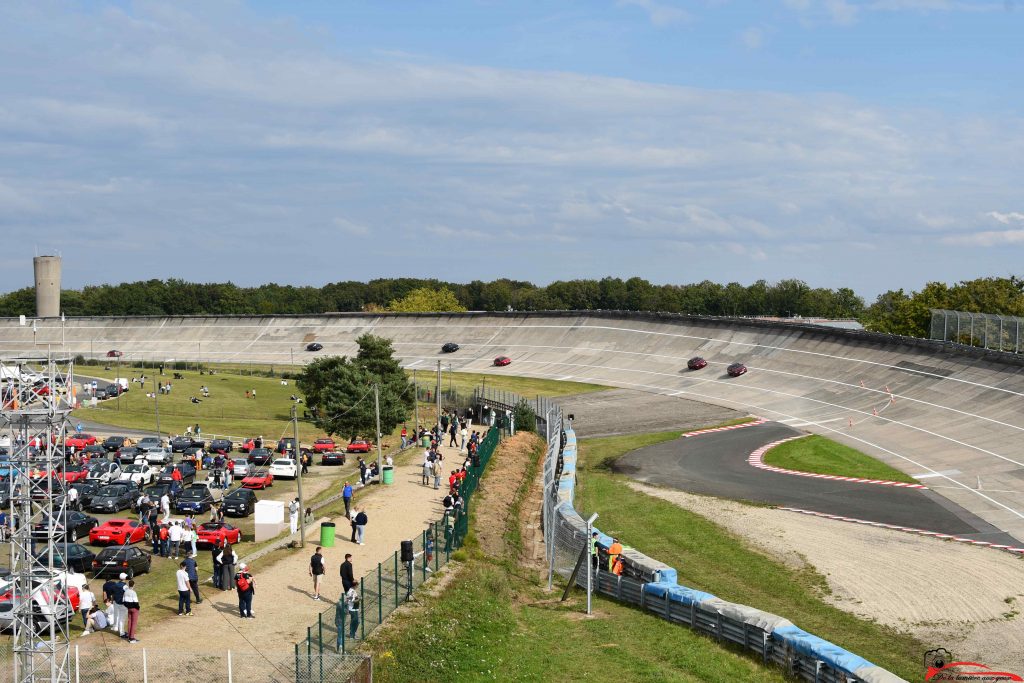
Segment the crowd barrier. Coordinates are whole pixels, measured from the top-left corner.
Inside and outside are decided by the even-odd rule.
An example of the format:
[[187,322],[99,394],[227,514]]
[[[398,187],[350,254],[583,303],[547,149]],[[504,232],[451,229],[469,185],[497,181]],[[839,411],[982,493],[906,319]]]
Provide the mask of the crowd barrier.
[[[623,544],[621,576],[611,572],[601,562],[593,582],[595,592],[652,612],[672,622],[687,626],[721,641],[730,643],[751,652],[765,663],[777,665],[799,679],[815,683],[899,683],[903,679],[859,656],[799,628],[783,617],[744,605],[731,603],[708,593],[678,584],[676,570]],[[546,415],[547,453],[544,469],[544,531],[551,577],[556,573],[565,578],[571,577],[587,544],[587,523],[574,507],[577,457],[576,435],[571,428],[563,429],[561,410],[555,405]],[[606,555],[613,539],[594,528],[598,534],[597,546],[601,555]],[[575,575],[576,584],[586,590],[587,573],[579,570]]]

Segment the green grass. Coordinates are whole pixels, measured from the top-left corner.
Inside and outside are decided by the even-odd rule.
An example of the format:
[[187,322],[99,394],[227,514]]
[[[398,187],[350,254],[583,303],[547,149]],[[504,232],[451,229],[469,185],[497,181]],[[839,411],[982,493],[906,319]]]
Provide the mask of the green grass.
[[[516,393],[526,398],[534,398],[538,395],[549,397],[553,397],[607,390],[613,387],[588,383],[524,377],[500,374],[490,374],[455,372],[449,373],[443,363],[441,383],[442,392],[448,391],[449,387],[461,394],[471,395],[474,389],[483,385],[490,389]],[[433,388],[436,384],[436,373],[428,369],[417,372],[417,382],[422,389]],[[412,371],[406,371],[411,378]]]
[[770,450],[765,454],[764,462],[773,466],[801,471],[824,474],[911,483],[918,483],[912,477],[888,465],[853,448],[818,435],[812,435],[785,443]]
[[748,547],[744,541],[707,519],[665,501],[627,489],[625,477],[611,474],[607,466],[614,459],[631,450],[675,438],[679,432],[662,433],[582,440],[580,444],[580,470],[576,506],[579,511],[600,512],[600,530],[615,535],[631,546],[678,569],[680,583],[712,593],[726,600],[751,606],[786,617],[802,628],[860,655],[908,679],[920,675],[919,659],[925,645],[911,636],[854,616],[827,604],[821,598],[827,590],[826,579],[810,567],[794,570]]

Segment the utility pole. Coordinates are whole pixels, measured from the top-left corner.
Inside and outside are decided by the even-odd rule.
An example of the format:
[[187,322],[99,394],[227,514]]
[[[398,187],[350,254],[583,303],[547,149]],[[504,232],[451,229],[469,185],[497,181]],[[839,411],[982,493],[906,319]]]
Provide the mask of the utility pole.
[[440,425],[441,411],[441,361],[437,360],[436,394],[436,400],[437,420],[436,424]]
[[293,404],[292,409],[292,416],[294,443],[297,470],[296,474],[297,490],[299,501],[299,511],[300,547],[305,548],[305,512],[304,499],[302,489],[302,467],[300,462],[301,452],[299,441],[297,417],[297,406]]
[[[420,425],[419,416],[418,384],[416,378],[416,370],[414,367],[413,373],[415,413],[415,421],[416,429],[418,430]],[[414,442],[416,439],[414,437]]]
[[376,437],[378,459],[377,464],[378,478],[378,483],[383,484],[382,454],[381,441],[380,413],[379,406],[379,385],[375,383],[374,386],[375,410],[377,439]]
[[158,385],[155,389],[154,395],[155,405],[156,427],[157,432],[158,436],[161,436],[159,413],[158,397],[159,393],[159,380],[155,378],[154,383]]

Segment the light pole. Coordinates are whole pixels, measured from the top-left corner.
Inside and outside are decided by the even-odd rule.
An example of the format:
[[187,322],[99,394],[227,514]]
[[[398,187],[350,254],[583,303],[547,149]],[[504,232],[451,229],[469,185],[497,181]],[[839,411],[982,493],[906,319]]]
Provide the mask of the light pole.
[[292,409],[292,418],[295,455],[297,492],[299,500],[300,530],[300,547],[305,547],[305,513],[304,500],[302,488],[302,467],[299,461],[301,454],[298,431],[297,420],[297,406],[293,404]]
[[436,395],[435,397],[436,401],[436,415],[437,419],[436,424],[440,426],[441,410],[441,398],[440,394],[441,390],[441,362],[439,359],[437,362]]
[[587,570],[587,614],[592,615],[592,578],[593,570],[594,542],[592,538],[593,531],[592,529],[594,521],[600,516],[595,512],[587,521],[587,541],[588,545]]
[[[418,386],[416,376],[416,368],[414,368],[413,373],[414,394],[415,414],[415,420],[416,430],[418,430],[420,425],[419,416]],[[418,436],[418,432],[414,437],[415,441]]]
[[63,350],[65,346],[65,314],[63,311],[61,314],[61,321],[62,341],[61,346]]
[[159,379],[154,378],[155,391],[154,392],[155,407],[156,429],[159,438],[161,435],[159,413],[158,397],[159,393]]
[[376,427],[377,439],[376,437],[378,459],[377,464],[378,480],[378,484],[382,486],[383,482],[382,457],[380,420],[379,399],[379,385],[375,383],[373,386],[374,390]]

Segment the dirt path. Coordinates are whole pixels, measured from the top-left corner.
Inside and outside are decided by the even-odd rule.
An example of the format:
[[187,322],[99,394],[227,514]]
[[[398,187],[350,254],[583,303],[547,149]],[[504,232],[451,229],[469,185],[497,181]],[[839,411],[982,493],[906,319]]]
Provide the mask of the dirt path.
[[735,502],[631,483],[632,489],[661,498],[713,520],[766,553],[796,567],[809,564],[826,577],[832,594],[824,599],[842,609],[913,634],[929,645],[950,649],[960,659],[978,660],[996,669],[1024,673],[1024,608],[1024,561],[1005,553],[881,529],[800,515],[779,510],[743,505]]
[[[234,591],[220,592],[207,585],[201,590],[205,602],[195,608],[192,618],[169,618],[149,627],[144,616],[140,624],[139,639],[146,644],[177,642],[200,634],[215,641],[217,649],[229,650],[241,657],[258,657],[260,652],[292,652],[294,643],[305,637],[306,627],[315,623],[317,615],[338,598],[341,590],[339,567],[346,553],[352,553],[356,576],[362,576],[378,563],[391,558],[401,541],[420,533],[430,521],[437,519],[444,512],[440,502],[446,491],[446,477],[440,491],[421,484],[422,450],[414,450],[408,464],[396,464],[395,485],[386,487],[372,486],[361,500],[357,491],[354,507],[364,507],[369,518],[364,546],[349,543],[350,525],[343,517],[332,519],[339,527],[336,547],[323,549],[327,571],[322,586],[323,601],[313,601],[308,566],[318,540],[321,518],[307,529],[307,547],[302,550],[279,550],[266,557],[276,559],[266,572],[260,572],[259,561],[252,567],[256,580],[256,593],[253,606],[256,620],[241,619],[238,614],[237,599]],[[115,648],[121,646],[116,636],[104,634],[75,641],[84,648],[105,644]],[[457,448],[443,448],[447,470],[462,464],[465,456],[460,456]],[[200,553],[201,568],[208,570],[209,555]],[[175,595],[175,586],[168,583],[168,595]],[[158,606],[152,609],[170,609]]]
[[486,554],[496,557],[504,557],[509,551],[506,535],[509,527],[511,509],[531,461],[535,456],[539,437],[529,432],[520,432],[500,444],[489,465],[473,506],[474,526],[481,548]]

